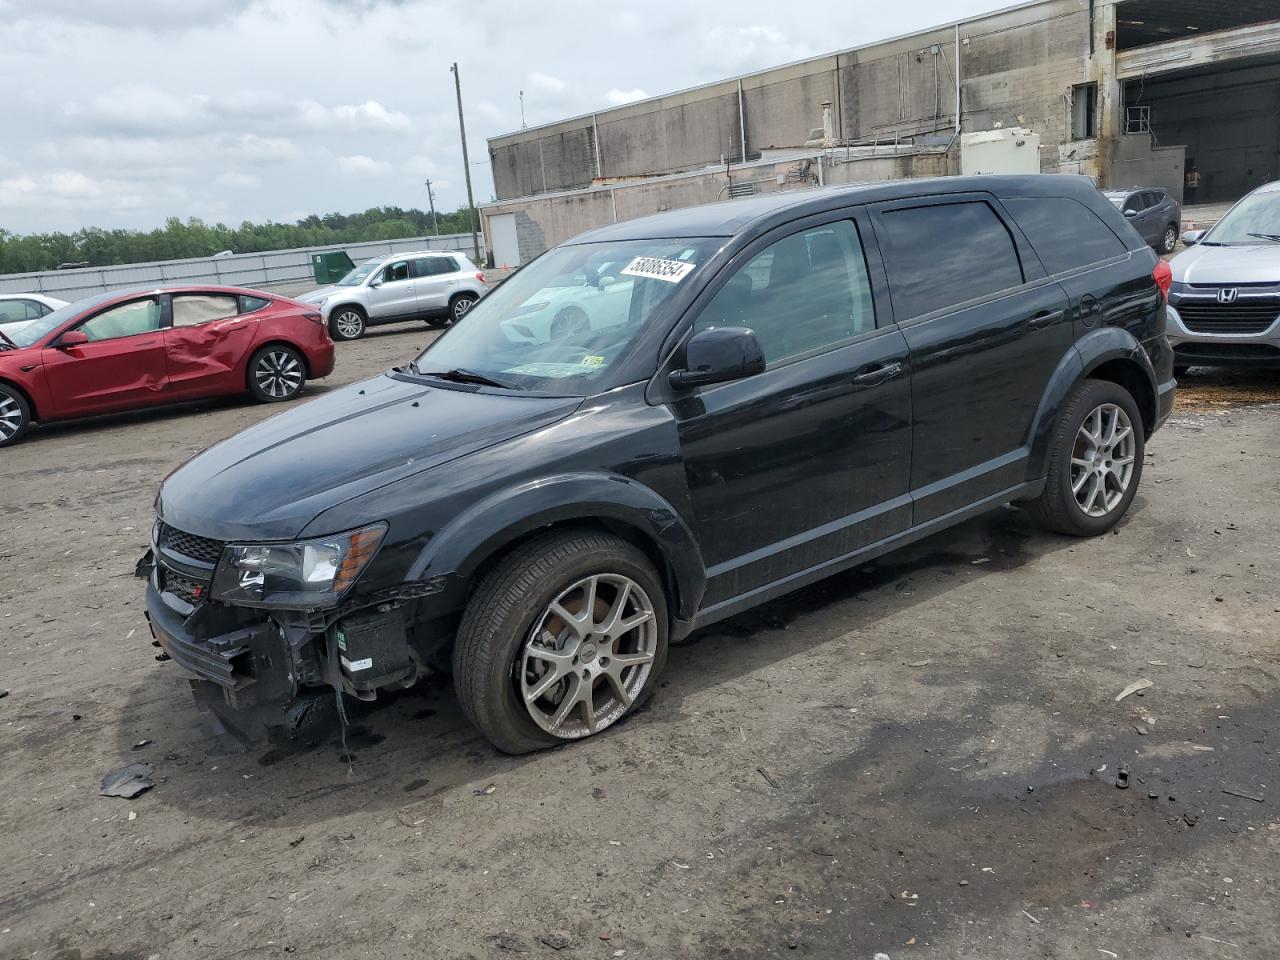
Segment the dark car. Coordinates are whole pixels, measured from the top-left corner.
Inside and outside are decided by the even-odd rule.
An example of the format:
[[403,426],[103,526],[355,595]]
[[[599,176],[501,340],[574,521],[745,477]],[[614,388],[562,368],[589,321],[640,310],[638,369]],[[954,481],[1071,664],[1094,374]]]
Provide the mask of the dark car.
[[296,399],[308,380],[328,376],[334,367],[334,347],[318,311],[306,305],[266,293],[234,287],[186,286],[108,292],[68,304],[21,324],[0,326],[0,447],[19,441],[33,422],[48,422],[246,392],[263,403]]
[[[299,715],[299,702],[325,688],[364,699],[450,669],[463,711],[500,750],[519,753],[598,733],[652,693],[673,639],[1006,503],[1022,502],[1051,529],[1085,537],[1109,531],[1130,507],[1142,472],[1144,444],[1173,406],[1172,356],[1164,331],[1169,271],[1085,178],[1038,176],[923,180],[769,195],[624,222],[585,234],[526,265],[406,366],[339,390],[212,447],[177,469],[161,486],[152,553],[140,563],[155,637],[196,678],[197,697],[214,722],[248,737]],[[630,283],[627,323],[536,331],[520,322],[523,304],[621,261],[610,281]]]
[[1105,196],[1117,207],[1146,243],[1162,254],[1170,254],[1175,250],[1180,232],[1181,211],[1178,201],[1162,188],[1149,187],[1111,190],[1105,191]]

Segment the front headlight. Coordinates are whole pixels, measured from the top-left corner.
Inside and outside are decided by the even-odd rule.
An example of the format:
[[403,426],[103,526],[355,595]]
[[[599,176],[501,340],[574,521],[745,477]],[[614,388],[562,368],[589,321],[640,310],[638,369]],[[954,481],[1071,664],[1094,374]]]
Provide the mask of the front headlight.
[[373,558],[387,530],[385,522],[327,537],[289,543],[229,544],[225,547],[215,573],[211,591],[213,599],[233,604],[308,609],[335,605],[354,583]]

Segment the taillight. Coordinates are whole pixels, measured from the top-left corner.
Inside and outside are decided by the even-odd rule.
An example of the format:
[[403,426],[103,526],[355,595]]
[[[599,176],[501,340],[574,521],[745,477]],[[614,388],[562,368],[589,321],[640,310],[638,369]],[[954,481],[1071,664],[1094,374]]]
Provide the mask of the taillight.
[[475,275],[476,280],[483,284],[486,283],[485,277],[482,272],[477,272]]
[[324,327],[324,323],[322,315],[318,313],[308,312],[303,312],[303,318],[312,321]]
[[1153,270],[1152,275],[1161,293],[1163,299],[1167,301],[1170,293],[1172,282],[1172,271],[1169,263],[1162,259],[1160,259]]

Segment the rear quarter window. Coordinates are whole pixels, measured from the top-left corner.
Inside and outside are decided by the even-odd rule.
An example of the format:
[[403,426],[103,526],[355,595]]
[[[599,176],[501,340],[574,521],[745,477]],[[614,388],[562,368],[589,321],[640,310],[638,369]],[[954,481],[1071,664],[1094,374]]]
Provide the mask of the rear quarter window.
[[1104,221],[1080,202],[1070,198],[1016,198],[1002,201],[1039,256],[1047,272],[1057,274],[1079,269],[1093,264],[1126,256],[1128,251],[1125,245]]

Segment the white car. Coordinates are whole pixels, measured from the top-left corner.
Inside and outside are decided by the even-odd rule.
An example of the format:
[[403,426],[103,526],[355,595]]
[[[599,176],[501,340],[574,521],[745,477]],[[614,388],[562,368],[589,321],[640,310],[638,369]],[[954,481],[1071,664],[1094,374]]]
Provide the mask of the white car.
[[539,293],[516,309],[505,325],[523,339],[536,343],[572,338],[594,331],[625,324],[628,320],[634,279],[619,273],[628,264],[609,262],[589,265],[576,273],[559,278],[556,285],[543,288]]
[[357,266],[336,284],[318,289],[297,297],[299,301],[318,306],[334,341],[354,340],[363,336],[368,326],[420,319],[436,327],[458,321],[476,301],[489,290],[483,274],[467,257],[458,252],[423,251],[401,253],[368,261]]
[[26,293],[22,294],[0,294],[0,331],[11,333],[18,331],[32,322],[63,306],[67,305],[67,301],[37,293]]

